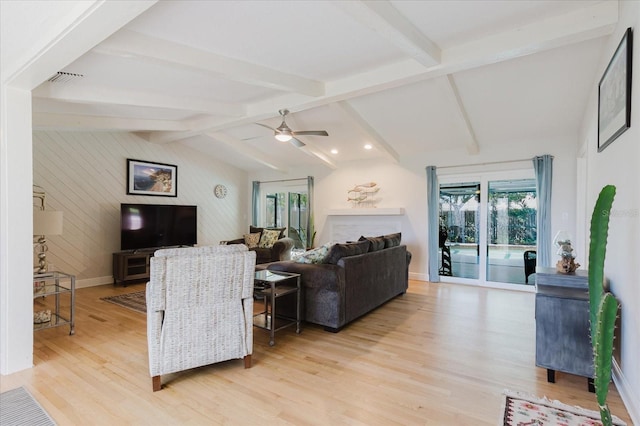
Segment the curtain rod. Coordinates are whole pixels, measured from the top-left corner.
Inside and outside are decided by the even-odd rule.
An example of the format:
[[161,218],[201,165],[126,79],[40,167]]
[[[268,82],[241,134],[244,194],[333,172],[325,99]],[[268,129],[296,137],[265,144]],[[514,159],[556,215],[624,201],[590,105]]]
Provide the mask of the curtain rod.
[[[501,164],[515,163],[519,162],[530,161],[537,157],[530,158],[514,160],[508,160],[491,162],[479,163],[464,164],[460,165],[442,166],[435,166],[437,171],[439,169],[455,168],[460,167],[481,166]],[[551,158],[555,158],[552,155]]]
[[307,181],[309,179],[307,178],[297,178],[295,179],[284,179],[280,180],[262,181],[258,181],[256,182],[263,183],[272,183],[287,182],[301,180]]

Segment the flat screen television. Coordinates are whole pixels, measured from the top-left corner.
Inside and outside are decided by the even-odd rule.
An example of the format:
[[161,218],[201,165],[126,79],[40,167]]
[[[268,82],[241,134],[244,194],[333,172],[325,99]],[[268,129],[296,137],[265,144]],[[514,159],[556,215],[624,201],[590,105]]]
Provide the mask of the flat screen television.
[[160,247],[183,246],[191,246],[197,244],[197,206],[144,204],[121,204],[121,250],[155,249]]

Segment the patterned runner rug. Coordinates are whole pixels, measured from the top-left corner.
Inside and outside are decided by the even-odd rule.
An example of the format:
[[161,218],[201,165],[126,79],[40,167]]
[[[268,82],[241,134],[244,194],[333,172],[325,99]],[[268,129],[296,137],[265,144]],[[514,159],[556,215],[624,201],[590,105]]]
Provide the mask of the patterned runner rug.
[[141,313],[146,314],[146,302],[145,291],[143,290],[141,291],[102,298],[100,299]]
[[25,388],[19,387],[0,394],[0,425],[5,426],[16,426],[20,425],[39,426],[55,426],[56,424],[41,406]]
[[[587,410],[577,407],[564,404],[558,401],[552,401],[545,398],[540,398],[522,393],[505,391],[504,393],[505,399],[503,403],[503,409],[499,423],[499,426],[552,426],[560,425],[565,426],[588,426],[603,425],[600,421],[600,414],[595,411]],[[613,424],[617,426],[626,426],[626,423],[613,415]]]

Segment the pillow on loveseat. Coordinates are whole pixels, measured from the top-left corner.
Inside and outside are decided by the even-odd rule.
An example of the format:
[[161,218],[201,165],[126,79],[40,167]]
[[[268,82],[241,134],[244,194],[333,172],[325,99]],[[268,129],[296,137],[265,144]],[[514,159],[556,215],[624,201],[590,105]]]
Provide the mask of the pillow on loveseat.
[[332,243],[327,243],[322,246],[315,249],[309,250],[298,256],[294,261],[298,263],[313,264],[319,264],[326,263],[325,261],[328,253]]
[[244,237],[244,242],[247,246],[249,249],[258,247],[258,244],[260,240],[261,234],[261,233],[257,232],[259,233],[254,233],[246,234],[242,237]]
[[259,248],[271,248],[274,244],[279,238],[281,231],[276,229],[264,229],[261,234],[260,239],[258,245]]
[[285,237],[285,233],[286,227],[273,228],[255,227],[251,225],[250,226],[250,233],[262,233],[265,229],[274,230],[278,230],[279,234],[278,239]]
[[370,242],[367,240],[357,242],[341,244],[341,243],[334,244],[329,251],[327,258],[325,263],[333,264],[337,264],[340,259],[344,257],[352,256],[367,253],[369,250]]

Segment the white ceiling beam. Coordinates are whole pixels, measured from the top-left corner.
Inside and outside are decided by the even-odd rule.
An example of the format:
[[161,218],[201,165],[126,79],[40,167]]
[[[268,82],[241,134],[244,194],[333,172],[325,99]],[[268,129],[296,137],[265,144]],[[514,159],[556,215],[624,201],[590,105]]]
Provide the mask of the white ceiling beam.
[[295,92],[311,96],[324,96],[324,84],[321,82],[278,71],[262,66],[222,56],[181,44],[143,35],[129,30],[121,30],[92,50],[101,54],[136,58],[177,68],[209,73],[218,77],[246,84],[288,92]]
[[32,90],[67,65],[72,62],[155,4],[158,0],[122,1],[113,1],[95,0],[78,2],[71,13],[59,20],[57,28],[33,38],[39,42],[32,43],[29,51],[25,51],[22,58],[8,68],[3,70],[2,81],[21,89]]
[[193,136],[209,130],[219,130],[260,120],[273,116],[274,105],[286,105],[289,110],[303,110],[320,106],[397,87],[516,58],[612,34],[618,18],[618,9],[617,2],[606,1],[575,11],[543,20],[529,25],[446,50],[442,51],[442,63],[427,69],[413,59],[409,59],[341,79],[326,83],[326,95],[315,98],[295,93],[247,105],[248,116],[240,119],[216,120],[202,120],[188,132],[160,133],[153,135],[155,140],[167,142]]
[[325,166],[329,168],[334,170],[338,168],[336,164],[326,155],[321,151],[312,145],[298,137],[295,137],[299,140],[305,142],[305,146],[298,148],[306,154],[317,159]]
[[238,153],[258,163],[277,171],[284,172],[287,169],[276,160],[248,146],[244,141],[220,132],[207,132],[205,135],[228,146]]
[[169,96],[156,93],[139,91],[116,89],[108,87],[71,85],[62,85],[55,83],[48,82],[32,91],[33,97],[38,98],[87,104],[112,104],[143,107],[162,108],[212,114],[217,115],[240,117],[246,115],[246,108],[242,105],[211,101],[199,98],[176,96]]
[[394,163],[398,163],[400,158],[398,154],[390,144],[381,136],[375,130],[347,101],[341,101],[328,105],[333,109],[339,113],[342,117],[348,121],[350,125],[357,129],[358,132],[379,151],[386,157]]
[[474,131],[458,90],[457,86],[452,75],[447,75],[448,87],[454,100],[454,106],[460,118],[464,123],[464,127],[467,133],[467,138],[465,142],[467,152],[472,155],[479,153],[479,145]]
[[554,16],[508,31],[490,36],[453,47],[444,51],[442,57],[443,63],[448,64],[446,73],[479,67],[484,65],[496,63],[584,41],[611,34],[615,28],[618,18],[618,1],[604,1],[596,4],[560,15]]
[[93,116],[73,114],[38,112],[32,113],[32,124],[34,129],[39,130],[53,130],[62,128],[80,130],[95,130],[128,131],[133,132],[153,129],[158,132],[175,131],[175,132],[188,130],[186,123],[166,120],[156,120],[129,118],[97,116]]
[[441,50],[433,41],[428,38],[403,15],[387,0],[362,0],[358,1],[338,1],[332,3],[356,20],[381,35],[424,66],[429,67],[440,63],[441,57]]

